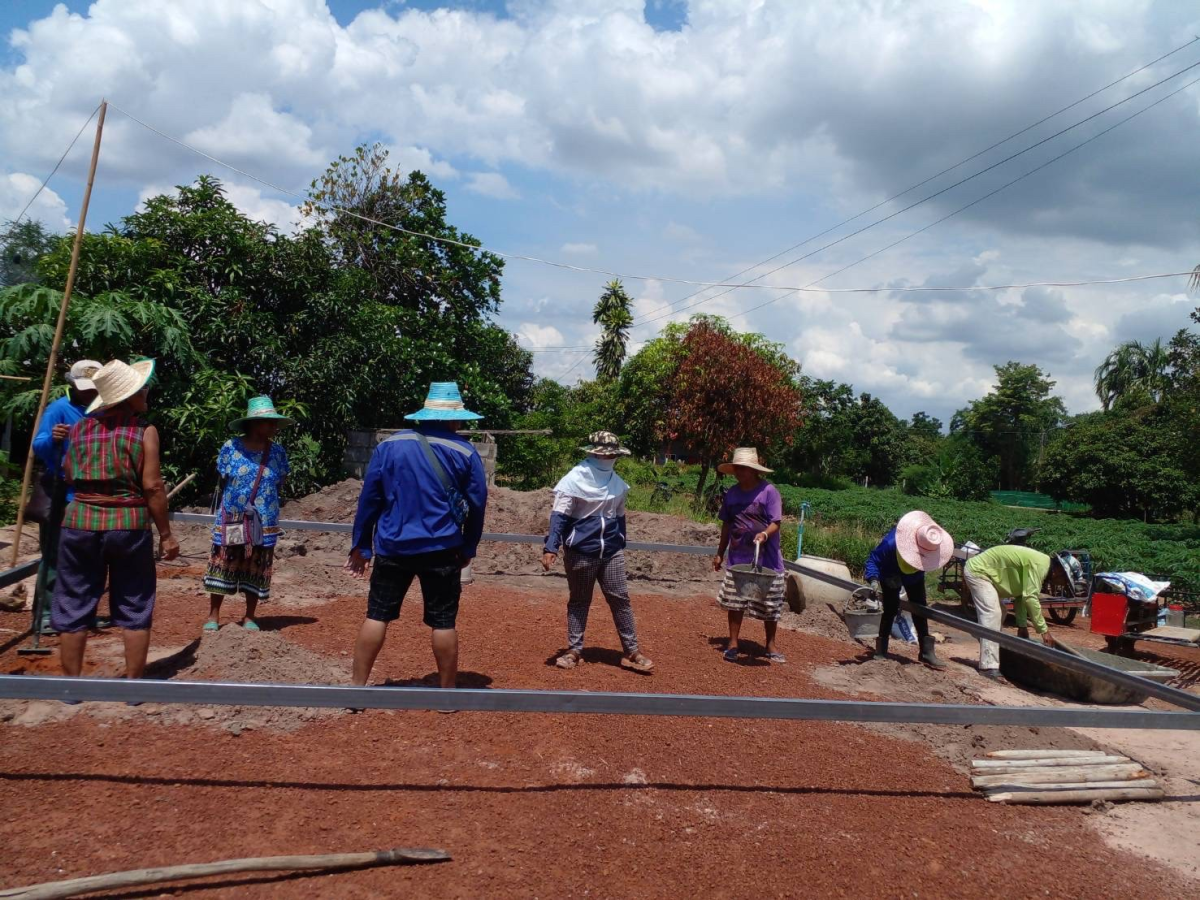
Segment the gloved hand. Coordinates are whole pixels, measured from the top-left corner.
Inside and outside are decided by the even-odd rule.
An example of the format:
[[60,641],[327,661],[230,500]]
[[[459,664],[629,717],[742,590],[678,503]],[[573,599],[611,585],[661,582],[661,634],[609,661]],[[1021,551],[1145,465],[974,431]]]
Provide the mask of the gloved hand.
[[872,579],[868,585],[871,589],[873,598],[878,600],[882,598],[882,592],[881,583],[876,579]]

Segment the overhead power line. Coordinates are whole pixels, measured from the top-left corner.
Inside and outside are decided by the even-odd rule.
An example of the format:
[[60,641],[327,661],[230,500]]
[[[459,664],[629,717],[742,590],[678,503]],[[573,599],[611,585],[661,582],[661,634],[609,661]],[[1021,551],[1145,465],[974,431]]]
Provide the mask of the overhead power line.
[[19,214],[12,222],[12,227],[16,226],[44,190],[52,178],[57,172],[84,131],[99,111],[101,105],[98,104],[73,138],[53,168]]
[[[987,173],[1059,137],[1123,105],[1157,87],[1178,77],[1183,74],[1200,66],[1200,60],[1113,104],[1074,123],[1045,138],[982,169],[898,210],[880,218],[858,229],[840,237],[775,268],[756,276],[755,280],[763,278],[796,264],[861,234],[881,224],[897,217]],[[674,312],[681,312],[707,303],[730,292],[725,291],[698,301]],[[661,316],[636,323],[631,327],[638,328],[643,327],[652,322],[665,318]],[[1015,179],[1002,186],[999,190],[1001,190],[1027,176],[1021,176],[1021,178]],[[741,286],[756,288],[763,286],[747,282]],[[1071,149],[1077,149],[1092,140],[1094,137]],[[992,196],[999,191],[995,191],[986,196]],[[928,230],[930,225],[920,231]],[[1099,134],[1107,133],[1110,128]],[[1034,169],[1026,175],[1038,170]],[[1122,124],[1126,119],[1116,124]],[[1037,168],[1044,168],[1045,164]],[[1052,162],[1061,157],[1056,157]],[[1168,97],[1174,95],[1168,93]],[[1148,106],[1144,109],[1152,108]],[[857,265],[857,262],[851,265]],[[793,290],[789,288],[785,290]]]
[[[1200,36],[1189,41],[1077,100],[1034,122],[964,159],[820,232],[809,237],[739,272],[727,279],[731,281],[784,255],[826,235],[888,204],[1032,130],[1042,124],[1081,104],[1200,41]],[[704,289],[652,310],[639,317],[645,319],[663,310],[677,306],[702,293]]]

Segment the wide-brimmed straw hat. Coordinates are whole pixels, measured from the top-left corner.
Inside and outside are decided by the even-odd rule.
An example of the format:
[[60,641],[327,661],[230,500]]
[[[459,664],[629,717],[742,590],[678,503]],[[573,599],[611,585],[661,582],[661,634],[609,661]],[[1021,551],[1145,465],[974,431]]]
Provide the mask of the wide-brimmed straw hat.
[[293,420],[277,412],[271,398],[265,394],[251,398],[248,402],[246,415],[231,422],[230,429],[236,431],[242,431],[249,422],[264,420],[277,421],[283,424],[290,424]]
[[617,435],[606,431],[600,431],[591,434],[588,439],[589,443],[580,449],[591,455],[604,456],[631,456],[631,451],[622,445]]
[[923,511],[911,511],[901,518],[896,527],[896,541],[898,554],[905,563],[919,571],[926,572],[941,568],[946,565],[954,551],[954,544],[950,534]]
[[152,358],[130,364],[117,360],[110,361],[98,369],[91,377],[93,387],[97,392],[97,396],[89,406],[86,412],[91,413],[120,404],[137,393],[147,384],[154,372],[155,362]]
[[444,421],[466,421],[483,419],[482,415],[470,411],[465,408],[458,386],[456,382],[436,382],[431,384],[423,409],[405,416],[405,419],[415,421],[437,420]]
[[762,473],[770,473],[774,471],[761,464],[756,448],[750,447],[741,447],[735,449],[732,460],[718,465],[718,472],[722,474],[733,474],[735,467],[739,466],[749,468]]
[[102,368],[103,363],[93,360],[85,359],[76,362],[71,366],[65,378],[77,391],[90,391],[95,389],[92,378],[98,370]]

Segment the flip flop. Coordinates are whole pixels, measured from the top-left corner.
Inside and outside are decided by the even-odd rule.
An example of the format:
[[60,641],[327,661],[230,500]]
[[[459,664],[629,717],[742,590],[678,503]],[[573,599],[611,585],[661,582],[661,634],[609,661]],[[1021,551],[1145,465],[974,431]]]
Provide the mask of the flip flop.
[[562,669],[573,669],[582,663],[582,656],[577,652],[568,650],[561,655],[555,660],[555,666]]
[[217,632],[220,626],[217,622],[207,621],[203,627],[203,632]]
[[261,630],[258,624],[253,620],[245,620],[242,624],[242,628],[247,631],[257,632]]
[[731,647],[723,651],[723,659],[728,662],[737,662],[739,651],[737,648]]
[[622,667],[635,671],[644,673],[649,672],[653,669],[654,665],[652,661],[640,653],[637,653],[634,657],[623,656],[620,663]]
[[765,658],[772,663],[783,664],[787,662],[786,658],[783,654],[776,652],[765,654]]

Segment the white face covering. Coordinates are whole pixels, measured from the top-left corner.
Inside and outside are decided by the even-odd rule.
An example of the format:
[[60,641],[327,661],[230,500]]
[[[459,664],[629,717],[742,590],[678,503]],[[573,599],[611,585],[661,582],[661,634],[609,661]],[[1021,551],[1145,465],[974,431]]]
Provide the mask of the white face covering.
[[610,499],[624,496],[630,489],[614,470],[616,459],[603,459],[589,454],[564,477],[555,488],[556,492],[592,502],[602,502]]

